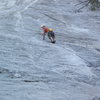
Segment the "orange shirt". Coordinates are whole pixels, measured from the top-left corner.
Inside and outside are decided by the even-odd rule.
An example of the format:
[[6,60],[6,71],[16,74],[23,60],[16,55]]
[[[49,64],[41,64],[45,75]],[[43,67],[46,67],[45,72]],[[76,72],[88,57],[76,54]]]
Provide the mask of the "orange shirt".
[[49,28],[46,27],[43,29],[44,33],[48,33],[49,32]]

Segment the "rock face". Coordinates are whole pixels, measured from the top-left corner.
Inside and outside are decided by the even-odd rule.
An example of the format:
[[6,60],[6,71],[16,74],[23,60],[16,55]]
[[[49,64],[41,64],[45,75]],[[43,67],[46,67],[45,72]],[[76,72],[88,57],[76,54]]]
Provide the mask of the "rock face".
[[[77,0],[1,0],[0,3],[0,100],[59,100],[99,100],[100,94],[100,11],[91,11],[87,8],[85,8],[79,12],[77,12],[78,7],[84,5],[74,6],[80,2]],[[53,29],[56,35],[56,44],[51,44],[48,38],[44,41],[42,39],[41,29],[40,27],[42,23],[49,27]]]

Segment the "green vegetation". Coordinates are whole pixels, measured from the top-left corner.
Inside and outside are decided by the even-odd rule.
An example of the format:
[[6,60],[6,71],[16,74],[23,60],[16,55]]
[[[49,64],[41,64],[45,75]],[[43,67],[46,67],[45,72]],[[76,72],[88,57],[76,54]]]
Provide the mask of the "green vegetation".
[[91,4],[91,10],[94,11],[98,8],[100,8],[100,4],[99,0],[89,0]]

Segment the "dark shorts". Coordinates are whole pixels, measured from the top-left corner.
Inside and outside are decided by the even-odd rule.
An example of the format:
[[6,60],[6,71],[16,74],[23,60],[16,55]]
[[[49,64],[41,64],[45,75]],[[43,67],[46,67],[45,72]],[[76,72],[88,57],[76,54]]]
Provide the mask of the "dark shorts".
[[53,31],[49,31],[48,34],[49,39],[50,37],[55,38],[55,33]]

